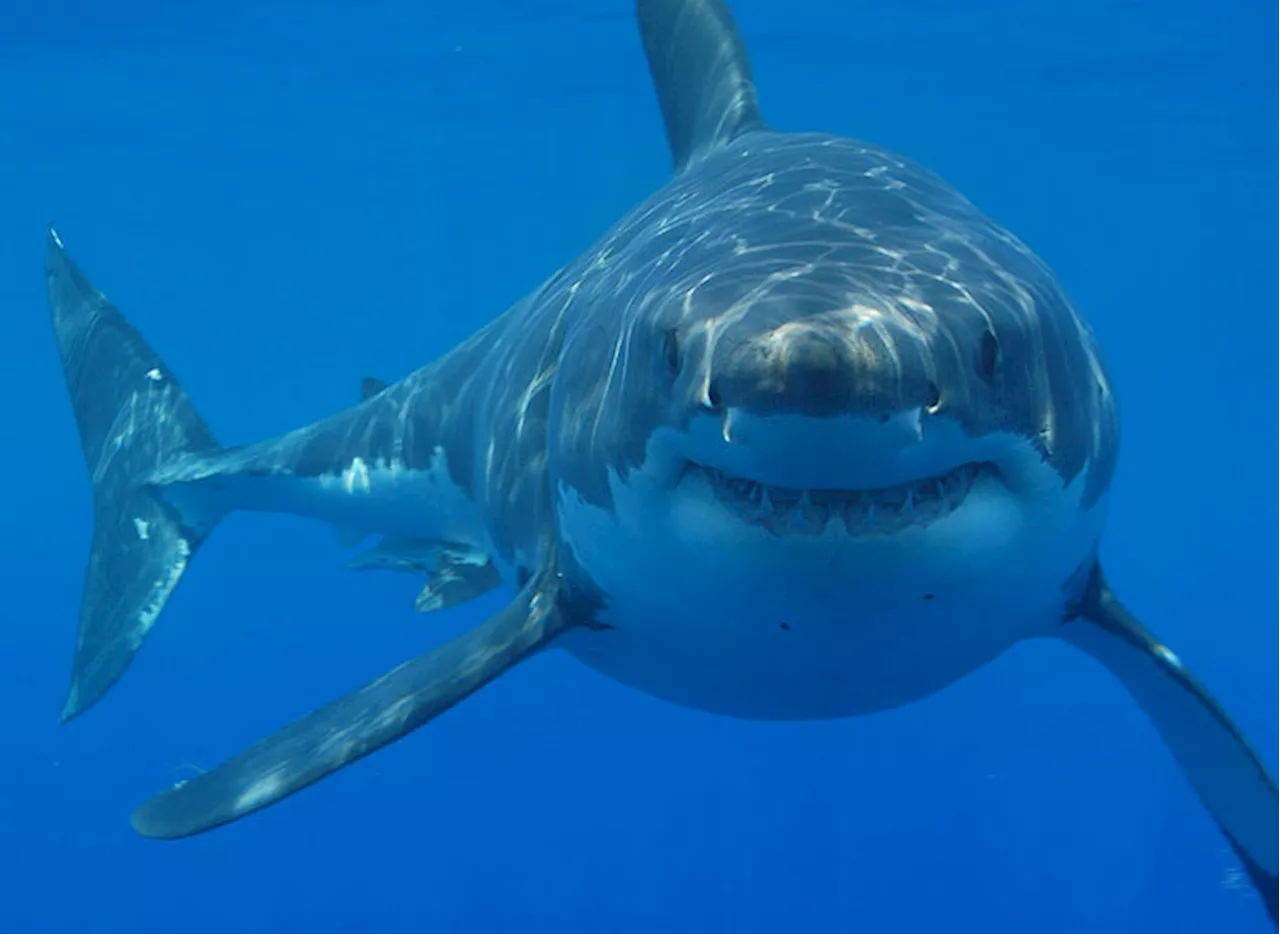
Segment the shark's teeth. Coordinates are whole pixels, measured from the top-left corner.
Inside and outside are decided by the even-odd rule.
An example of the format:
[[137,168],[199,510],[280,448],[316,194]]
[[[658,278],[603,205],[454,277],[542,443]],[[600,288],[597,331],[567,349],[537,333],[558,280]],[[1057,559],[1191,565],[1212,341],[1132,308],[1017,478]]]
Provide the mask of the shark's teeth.
[[955,510],[965,499],[979,475],[995,468],[977,463],[964,465],[940,476],[925,478],[894,486],[867,490],[801,489],[765,485],[757,481],[731,475],[713,468],[694,465],[694,470],[705,477],[721,502],[747,521],[759,525],[776,534],[821,535],[835,522],[842,522],[845,530],[854,535],[890,534],[912,525],[922,525],[937,521]]

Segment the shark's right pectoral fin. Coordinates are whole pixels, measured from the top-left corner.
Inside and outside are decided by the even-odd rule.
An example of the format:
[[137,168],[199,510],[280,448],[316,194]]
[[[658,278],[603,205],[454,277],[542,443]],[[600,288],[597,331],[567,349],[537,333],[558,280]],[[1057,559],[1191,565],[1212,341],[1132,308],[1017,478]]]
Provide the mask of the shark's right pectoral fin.
[[1201,799],[1226,836],[1262,898],[1273,921],[1277,920],[1277,871],[1280,825],[1276,784],[1269,771],[1227,714],[1174,654],[1150,634],[1119,601],[1107,585],[1096,567],[1074,618],[1065,623],[1060,635],[1098,660],[1121,681],[1150,718]]
[[475,629],[399,667],[287,727],[212,770],[158,794],[134,810],[132,826],[145,837],[175,839],[206,831],[268,806],[413,731],[542,648],[573,623],[561,605],[557,574],[549,570],[533,578],[509,606]]

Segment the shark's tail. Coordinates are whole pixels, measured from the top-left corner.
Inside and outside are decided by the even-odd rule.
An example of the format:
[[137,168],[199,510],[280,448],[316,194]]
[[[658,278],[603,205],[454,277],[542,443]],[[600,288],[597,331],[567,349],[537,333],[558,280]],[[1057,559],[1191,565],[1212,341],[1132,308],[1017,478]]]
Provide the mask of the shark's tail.
[[92,487],[94,518],[92,546],[85,577],[71,682],[60,718],[65,722],[95,704],[123,673],[153,625],[195,551],[223,514],[215,504],[184,504],[180,509],[165,501],[148,481],[154,470],[180,456],[216,450],[216,441],[175,378],[144,339],[85,277],[70,258],[57,234],[50,228],[47,249],[47,286],[52,322]]

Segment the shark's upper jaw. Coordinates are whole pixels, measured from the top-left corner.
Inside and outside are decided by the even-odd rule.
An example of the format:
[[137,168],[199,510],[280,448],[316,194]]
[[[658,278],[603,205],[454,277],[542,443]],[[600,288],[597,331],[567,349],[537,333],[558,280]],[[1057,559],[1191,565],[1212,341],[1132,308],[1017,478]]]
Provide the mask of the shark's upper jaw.
[[1015,498],[1034,493],[1025,476],[1032,460],[1039,465],[1038,473],[1049,471],[1025,439],[1007,434],[970,435],[961,423],[947,415],[911,407],[889,415],[817,417],[794,414],[758,415],[733,409],[705,411],[683,422],[658,429],[651,438],[642,472],[661,497],[697,499],[725,518],[779,537],[883,537],[934,525],[962,509],[977,488],[992,496]]
[[999,478],[998,468],[990,462],[965,462],[942,472],[889,485],[866,488],[848,487],[801,487],[770,484],[689,461],[681,479],[682,484],[705,484],[723,507],[739,520],[777,535],[798,536],[844,535],[857,536],[892,535],[912,527],[926,526],[944,518],[962,506],[976,482],[985,477]]

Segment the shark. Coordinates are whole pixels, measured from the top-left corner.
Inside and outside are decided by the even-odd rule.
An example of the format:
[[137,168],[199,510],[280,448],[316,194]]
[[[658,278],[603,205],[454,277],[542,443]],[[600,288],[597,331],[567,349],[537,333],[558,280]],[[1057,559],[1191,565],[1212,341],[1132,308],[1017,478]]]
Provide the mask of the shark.
[[94,523],[64,722],[94,706],[127,669],[204,540],[233,509],[304,515],[377,543],[350,566],[411,572],[426,579],[417,608],[438,611],[497,589],[510,599],[476,627],[303,717],[208,771],[159,792],[132,812],[132,827],[147,838],[183,839],[255,813],[414,731],[513,667],[552,647],[654,698],[731,717],[787,721],[856,717],[918,701],[973,673],[1025,639],[1057,639],[1094,658],[1129,689],[1237,855],[1274,922],[1277,912],[1277,786],[1265,763],[1188,666],[1117,597],[1098,556],[1119,449],[1118,405],[1098,341],[1053,272],[1029,247],[925,167],[870,143],[819,132],[783,132],[764,122],[743,38],[722,0],[636,0],[635,17],[672,155],[672,176],[583,252],[454,349],[394,383],[366,378],[359,399],[335,415],[256,444],[221,446],[165,362],[75,264],[56,230],[48,230],[47,285],[53,327],[92,488]]

